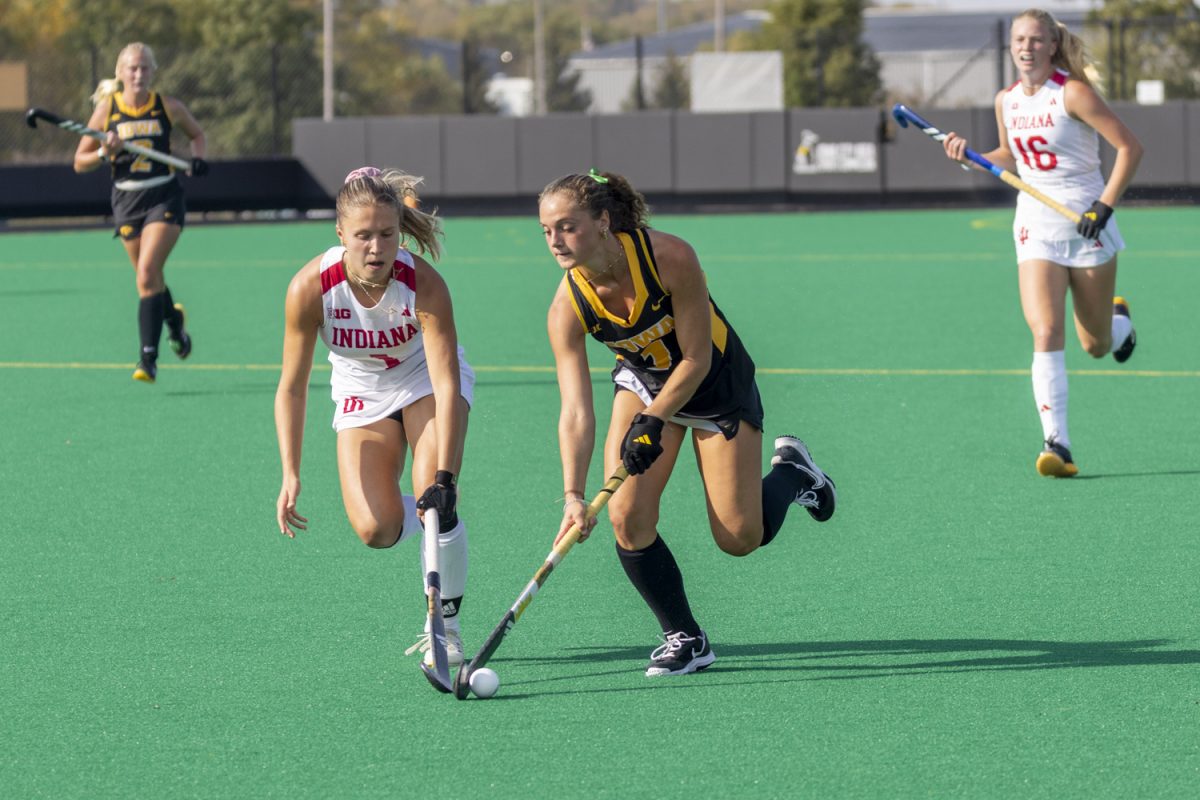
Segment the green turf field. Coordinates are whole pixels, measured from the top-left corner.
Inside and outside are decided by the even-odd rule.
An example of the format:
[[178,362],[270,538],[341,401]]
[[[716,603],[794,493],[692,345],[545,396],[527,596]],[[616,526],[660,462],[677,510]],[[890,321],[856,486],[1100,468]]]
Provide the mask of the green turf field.
[[[155,387],[129,380],[137,345],[133,272],[107,231],[28,233],[0,236],[0,411],[5,419],[0,477],[0,796],[7,798],[550,798],[934,798],[1195,797],[1200,783],[1200,636],[1197,411],[1200,406],[1200,209],[1124,209],[1120,291],[1130,299],[1141,344],[1128,365],[1089,359],[1068,334],[1075,481],[1042,480],[1032,467],[1042,439],[1029,387],[1030,340],[1019,310],[1007,210],[663,217],[655,225],[690,239],[708,273],[712,292],[758,362],[769,435],[799,433],[839,487],[838,515],[819,526],[796,508],[774,544],[744,560],[722,555],[709,538],[695,463],[683,457],[664,503],[661,529],[683,568],[696,614],[711,635],[719,661],[703,675],[651,681],[641,675],[657,626],[623,576],[605,531],[571,552],[492,661],[503,682],[495,699],[460,702],[433,692],[405,650],[423,625],[417,543],[371,552],[348,529],[337,488],[325,362],[313,373],[300,508],[311,528],[294,542],[279,535],[273,516],[280,478],[272,415],[286,283],[300,264],[334,241],[331,223],[196,226],[186,231],[167,269],[174,296],[187,305],[196,352],[181,366],[166,352]],[[478,647],[543,559],[560,519],[555,387],[543,320],[558,277],[533,215],[517,219],[449,219],[443,271],[454,294],[461,339],[479,376],[460,500],[472,537],[471,583],[463,614],[468,651]],[[597,399],[607,399],[607,357],[595,351]]]

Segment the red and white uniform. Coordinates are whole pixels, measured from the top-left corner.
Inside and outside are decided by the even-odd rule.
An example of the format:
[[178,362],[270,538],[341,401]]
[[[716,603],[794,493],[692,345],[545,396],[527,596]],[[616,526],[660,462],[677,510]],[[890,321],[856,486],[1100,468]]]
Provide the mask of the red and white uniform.
[[[1002,98],[1002,117],[1010,150],[1015,155],[1019,178],[1082,215],[1100,197],[1105,185],[1100,169],[1098,134],[1092,127],[1070,116],[1065,105],[1065,87],[1069,76],[1065,70],[1057,69],[1034,95],[1026,95],[1020,82],[1009,88]],[[1034,258],[1043,258],[1070,266],[1092,266],[1103,263],[1125,247],[1114,218],[1110,220],[1099,243],[1084,239],[1076,232],[1074,223],[1027,193],[1018,193],[1014,227],[1018,261]]]
[[[336,430],[363,426],[387,417],[433,392],[428,372],[420,327],[416,314],[416,275],[411,254],[402,248],[394,264],[392,277],[380,301],[373,307],[365,307],[355,298],[343,261],[345,247],[335,246],[326,251],[320,265],[323,316],[319,335],[329,350],[329,360],[332,365],[331,387],[335,411],[333,426]],[[473,403],[474,374],[459,346],[461,394],[469,404]]]

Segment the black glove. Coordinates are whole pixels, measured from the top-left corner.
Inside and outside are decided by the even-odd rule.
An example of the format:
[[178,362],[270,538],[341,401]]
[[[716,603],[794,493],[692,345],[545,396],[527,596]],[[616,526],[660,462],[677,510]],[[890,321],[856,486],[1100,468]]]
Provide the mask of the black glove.
[[438,512],[440,533],[446,533],[454,529],[458,523],[456,511],[457,492],[455,475],[448,471],[440,470],[435,473],[435,481],[426,489],[417,502],[416,506],[418,510],[434,509]]
[[209,164],[202,158],[195,157],[191,159],[190,166],[190,172],[193,177],[201,177],[206,175],[209,170]]
[[620,455],[623,464],[630,475],[637,475],[647,471],[663,450],[661,439],[664,421],[656,417],[638,413],[634,418],[622,442]]
[[1113,212],[1113,208],[1097,200],[1091,206],[1081,217],[1076,229],[1081,236],[1088,239],[1098,240],[1101,232],[1105,227]]

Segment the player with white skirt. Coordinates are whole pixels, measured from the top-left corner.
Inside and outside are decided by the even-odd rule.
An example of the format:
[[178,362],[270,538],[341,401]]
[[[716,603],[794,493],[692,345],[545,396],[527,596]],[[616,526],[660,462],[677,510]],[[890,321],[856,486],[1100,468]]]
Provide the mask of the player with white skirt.
[[[275,403],[275,417],[284,477],[276,508],[279,530],[290,537],[307,528],[307,519],[298,513],[300,459],[308,385],[318,335],[328,347],[339,475],[347,517],[360,539],[371,548],[389,548],[422,529],[417,510],[437,509],[441,526],[437,547],[450,663],[463,662],[459,614],[467,576],[467,538],[465,525],[457,515],[457,476],[461,468],[468,412],[473,399],[474,376],[458,343],[450,295],[444,280],[426,260],[400,245],[413,243],[434,259],[440,253],[438,219],[416,208],[414,187],[419,180],[396,170],[361,168],[351,173],[337,196],[337,231],[341,244],[310,260],[291,281],[287,295],[283,366]],[[412,475],[415,496],[402,495],[398,483],[409,450],[413,454]],[[410,651],[421,649],[431,664],[427,629]]]
[[[1085,352],[1098,359],[1111,353],[1119,363],[1128,360],[1137,342],[1126,299],[1114,296],[1118,253],[1126,247],[1112,212],[1134,175],[1143,152],[1142,145],[1093,88],[1083,42],[1047,12],[1031,8],[1012,20],[1010,49],[1020,80],[997,95],[994,103],[1001,145],[983,157],[1017,174],[1025,182],[1082,215],[1080,223],[1074,223],[1026,193],[1019,194],[1013,228],[1023,312],[1033,338],[1032,388],[1043,431],[1043,446],[1035,465],[1041,476],[1071,477],[1077,474],[1067,423],[1067,372],[1065,361],[1066,295],[1071,292],[1076,331]],[[967,140],[952,131],[943,142],[948,157],[966,164]],[[1100,173],[1099,136],[1116,148],[1116,160],[1107,181]]]

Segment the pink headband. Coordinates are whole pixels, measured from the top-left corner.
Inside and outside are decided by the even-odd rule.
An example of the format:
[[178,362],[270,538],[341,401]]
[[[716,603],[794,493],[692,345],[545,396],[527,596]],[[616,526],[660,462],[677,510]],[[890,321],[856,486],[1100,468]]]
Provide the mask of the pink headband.
[[368,166],[364,166],[351,171],[345,178],[344,183],[348,183],[355,179],[369,177],[377,177],[382,175],[382,171],[376,167]]

